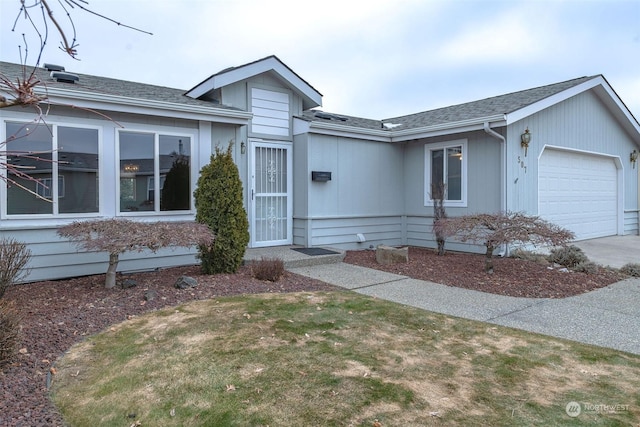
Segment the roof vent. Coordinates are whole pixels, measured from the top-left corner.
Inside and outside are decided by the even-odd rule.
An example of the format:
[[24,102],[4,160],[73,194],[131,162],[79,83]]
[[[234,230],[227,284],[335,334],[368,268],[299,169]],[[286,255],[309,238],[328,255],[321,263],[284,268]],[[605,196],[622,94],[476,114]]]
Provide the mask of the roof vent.
[[47,68],[47,71],[65,71],[65,68],[62,66],[54,64],[44,63],[43,65],[46,70]]
[[327,113],[321,111],[317,111],[316,113],[315,111],[315,117],[322,118],[320,119],[330,120],[347,121],[347,118],[333,114]]
[[383,129],[385,129],[390,130],[399,126],[403,126],[401,125],[403,124],[399,123],[383,122],[381,125]]
[[61,71],[52,71],[50,76],[58,82],[68,83],[72,83],[72,84],[79,80],[79,76],[69,73]]

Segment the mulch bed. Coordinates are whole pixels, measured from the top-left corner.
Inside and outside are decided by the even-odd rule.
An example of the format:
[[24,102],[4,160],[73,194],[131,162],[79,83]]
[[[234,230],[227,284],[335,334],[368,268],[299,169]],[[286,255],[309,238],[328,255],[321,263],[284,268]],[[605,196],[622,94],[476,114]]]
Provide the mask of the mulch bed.
[[409,247],[409,262],[385,266],[378,264],[373,250],[347,252],[345,262],[423,280],[490,293],[518,297],[541,298],[561,298],[576,295],[609,285],[627,277],[613,270],[602,268],[595,274],[567,271],[560,267],[508,257],[504,258],[496,257],[494,261],[494,274],[484,273],[484,255],[452,252],[448,252],[443,256],[438,256],[434,249]]

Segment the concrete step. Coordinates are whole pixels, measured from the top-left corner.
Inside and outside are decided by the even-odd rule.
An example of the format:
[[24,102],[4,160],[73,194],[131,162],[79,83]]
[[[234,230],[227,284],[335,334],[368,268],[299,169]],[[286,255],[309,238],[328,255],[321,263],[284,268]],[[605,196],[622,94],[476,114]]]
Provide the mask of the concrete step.
[[[299,246],[276,246],[278,247],[256,248],[250,248],[245,251],[243,262],[245,264],[265,258],[274,258],[282,260],[286,269],[327,264],[341,263],[347,253],[343,250],[332,248],[303,248]],[[309,249],[311,253],[321,249],[337,252],[334,254],[328,254],[312,255],[299,252],[293,249]]]

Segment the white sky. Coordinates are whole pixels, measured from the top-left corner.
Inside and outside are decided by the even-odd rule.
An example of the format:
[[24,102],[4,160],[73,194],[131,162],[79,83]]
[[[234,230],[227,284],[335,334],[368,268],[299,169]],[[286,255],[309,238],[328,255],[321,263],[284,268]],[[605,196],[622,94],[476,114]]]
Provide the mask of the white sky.
[[[121,27],[77,9],[71,10],[77,33],[79,61],[71,59],[58,49],[60,37],[50,28],[49,42],[41,61],[63,65],[69,71],[188,89],[222,69],[243,64],[274,54],[323,95],[323,110],[377,120],[475,100],[588,75],[603,74],[634,115],[640,121],[640,0],[522,0],[492,1],[464,0],[90,0],[88,8],[123,23],[152,32],[151,36]],[[21,4],[19,0],[0,0],[0,60],[20,63],[19,46],[25,46],[21,33],[29,35],[29,66],[36,60],[38,43],[26,21],[20,18],[16,32],[10,32]],[[57,0],[49,0],[64,28],[70,28]]]

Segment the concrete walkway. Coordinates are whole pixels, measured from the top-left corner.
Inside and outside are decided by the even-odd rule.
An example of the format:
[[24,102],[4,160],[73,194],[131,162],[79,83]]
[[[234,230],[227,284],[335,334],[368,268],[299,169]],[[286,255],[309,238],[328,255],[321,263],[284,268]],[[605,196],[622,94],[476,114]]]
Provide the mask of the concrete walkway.
[[289,268],[292,272],[364,294],[443,314],[491,323],[633,353],[640,355],[640,279],[630,279],[581,295],[560,299],[541,299],[508,297],[438,284],[339,262],[330,264],[311,265]]

